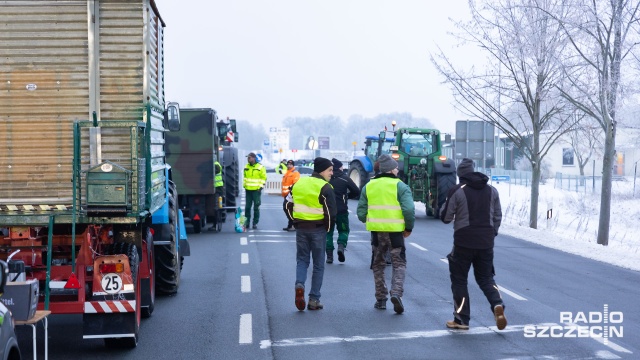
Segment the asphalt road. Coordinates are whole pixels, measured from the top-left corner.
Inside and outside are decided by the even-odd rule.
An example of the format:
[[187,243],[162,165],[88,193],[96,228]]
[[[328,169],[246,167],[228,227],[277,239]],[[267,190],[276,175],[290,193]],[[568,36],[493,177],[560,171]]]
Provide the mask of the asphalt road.
[[[496,240],[495,255],[496,279],[505,302],[508,328],[497,331],[489,306],[470,273],[471,331],[447,330],[443,323],[452,318],[452,303],[446,255],[452,246],[452,227],[418,213],[416,227],[407,241],[407,273],[404,298],[405,313],[396,315],[389,302],[387,311],[375,310],[373,276],[369,269],[370,255],[369,234],[352,212],[350,238],[345,262],[326,265],[322,294],[323,310],[298,312],[294,304],[295,258],[295,233],[280,230],[287,224],[281,209],[282,197],[264,195],[259,229],[236,234],[230,215],[221,233],[209,232],[190,234],[191,257],[186,257],[179,295],[157,298],[155,311],[150,319],[143,319],[138,347],[132,350],[107,350],[99,340],[83,341],[81,316],[51,316],[49,324],[49,359],[381,359],[386,358],[409,359],[632,359],[640,357],[640,309],[638,305],[640,273],[553,250],[500,234]],[[21,349],[25,358],[31,358],[31,328],[19,327],[18,332]],[[42,330],[38,328],[39,355],[43,354]],[[600,335],[605,325],[613,333],[606,340]],[[580,332],[563,323],[569,320],[581,326]],[[603,322],[605,305],[608,309],[608,323]],[[356,202],[351,200],[350,209],[355,212]],[[387,267],[387,280],[392,268]]]

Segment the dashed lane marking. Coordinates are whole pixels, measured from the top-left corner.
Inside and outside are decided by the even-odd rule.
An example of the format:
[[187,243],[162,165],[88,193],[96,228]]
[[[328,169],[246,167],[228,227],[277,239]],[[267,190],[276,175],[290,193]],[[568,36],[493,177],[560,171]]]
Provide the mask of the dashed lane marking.
[[242,253],[241,256],[241,264],[248,264],[249,262],[249,257],[248,253]]
[[500,292],[503,292],[518,300],[523,301],[527,301],[527,299],[521,296],[516,293],[505,288],[499,285],[498,287]]
[[247,237],[241,237],[240,240],[240,244],[243,245],[247,245]]
[[253,340],[252,339],[252,314],[240,314],[239,339],[239,344],[251,344]]
[[243,293],[247,293],[251,292],[251,283],[250,276],[241,276],[241,292]]
[[418,249],[422,251],[428,251],[427,249],[415,243],[411,242],[410,244]]

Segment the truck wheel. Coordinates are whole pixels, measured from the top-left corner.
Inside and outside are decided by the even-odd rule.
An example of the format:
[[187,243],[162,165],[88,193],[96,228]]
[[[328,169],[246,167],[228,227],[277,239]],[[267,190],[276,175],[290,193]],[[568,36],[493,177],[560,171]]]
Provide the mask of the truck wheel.
[[105,254],[113,255],[120,254],[126,254],[128,258],[132,275],[132,279],[135,285],[135,298],[136,302],[135,319],[135,324],[134,337],[118,338],[105,338],[104,341],[106,347],[113,348],[133,348],[137,346],[141,319],[141,298],[141,283],[139,273],[139,257],[136,245],[127,243],[114,243],[105,250]]
[[223,158],[224,168],[224,181],[226,196],[226,206],[236,207],[236,199],[239,193],[239,166],[237,148],[231,147],[224,147],[224,154]]
[[163,294],[174,294],[178,291],[180,279],[180,272],[182,265],[182,258],[178,252],[176,228],[178,223],[177,202],[177,192],[174,182],[169,182],[169,214],[170,236],[170,244],[166,245],[159,245],[154,247],[156,271],[156,292]]
[[440,209],[444,206],[448,193],[456,184],[456,173],[436,173],[437,185],[437,191],[438,197],[436,200],[436,205],[435,212],[432,216],[437,219],[439,218]]
[[362,192],[362,189],[369,180],[369,175],[364,169],[362,165],[358,162],[353,162],[349,171],[349,176]]

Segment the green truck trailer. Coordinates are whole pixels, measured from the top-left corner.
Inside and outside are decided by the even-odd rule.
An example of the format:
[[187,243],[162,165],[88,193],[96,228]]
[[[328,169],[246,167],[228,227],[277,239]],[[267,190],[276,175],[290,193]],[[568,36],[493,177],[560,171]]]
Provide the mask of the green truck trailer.
[[[173,180],[180,190],[178,200],[185,217],[185,222],[192,225],[194,233],[200,233],[208,224],[212,224],[212,229],[219,231],[226,218],[226,211],[236,209],[236,199],[239,193],[239,166],[237,149],[231,145],[238,141],[235,120],[225,120],[219,119],[215,110],[210,108],[184,108],[179,110],[182,124],[180,131],[174,132],[167,135],[167,161],[172,167]],[[224,185],[220,187],[215,187],[216,168],[213,164],[217,161],[221,166],[221,175]]]
[[180,128],[179,107],[164,98],[164,24],[154,0],[66,0],[62,1],[0,1],[1,40],[3,51],[0,61],[0,170],[0,259],[13,255],[9,262],[29,280],[36,279],[39,291],[37,308],[57,314],[80,314],[83,319],[83,339],[103,339],[107,346],[137,346],[141,317],[150,316],[154,309],[156,293],[174,293],[178,291],[183,258],[190,253],[178,204],[178,189],[171,180],[171,170],[165,159],[166,133]]

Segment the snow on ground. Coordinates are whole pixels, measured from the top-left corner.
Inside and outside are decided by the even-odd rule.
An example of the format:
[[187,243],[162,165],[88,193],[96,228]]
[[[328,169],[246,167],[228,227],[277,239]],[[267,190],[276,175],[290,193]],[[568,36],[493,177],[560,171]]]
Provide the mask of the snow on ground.
[[[506,183],[491,183],[499,190],[503,214],[503,221],[499,233],[511,236],[569,253],[616,265],[624,268],[640,271],[640,181],[636,184],[635,199],[633,195],[633,178],[627,178],[627,181],[614,181],[612,185],[611,216],[608,247],[597,244],[600,206],[600,195],[592,193],[590,189],[586,191],[578,192],[556,189],[552,181],[540,185],[538,220],[538,229],[529,228],[530,194],[530,187]],[[547,209],[552,209],[552,219],[547,220]],[[417,208],[425,209],[423,204],[416,203]],[[499,236],[496,241],[500,241]]]

